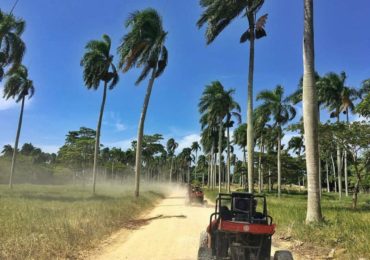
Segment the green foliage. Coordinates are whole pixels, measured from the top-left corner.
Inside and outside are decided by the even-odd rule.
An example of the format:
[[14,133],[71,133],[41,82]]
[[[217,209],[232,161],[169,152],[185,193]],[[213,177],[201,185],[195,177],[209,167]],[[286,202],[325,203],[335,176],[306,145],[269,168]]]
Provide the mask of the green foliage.
[[4,98],[6,99],[13,98],[17,102],[21,101],[21,100],[27,96],[30,98],[33,96],[35,89],[32,80],[28,80],[28,71],[26,67],[22,65],[20,65],[15,69],[11,72],[11,73],[7,75],[5,84],[4,85]]
[[22,19],[18,18],[11,14],[6,13],[0,10],[0,82],[5,74],[4,68],[9,67],[8,73],[11,74],[14,72],[21,63],[26,49],[25,45],[21,38],[25,27],[25,23]]
[[156,10],[151,8],[148,8],[141,11],[136,11],[130,14],[125,23],[126,28],[130,30],[122,39],[120,46],[118,47],[119,61],[119,67],[124,73],[134,67],[144,67],[136,82],[138,84],[147,77],[152,68],[155,73],[155,77],[159,77],[166,68],[168,59],[168,51],[164,44],[167,34],[168,33],[163,30],[162,19]]

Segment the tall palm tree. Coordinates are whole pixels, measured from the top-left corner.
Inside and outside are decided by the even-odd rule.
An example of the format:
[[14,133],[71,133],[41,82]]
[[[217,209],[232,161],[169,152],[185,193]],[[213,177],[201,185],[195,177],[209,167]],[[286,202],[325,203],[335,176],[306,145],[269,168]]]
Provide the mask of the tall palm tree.
[[0,10],[0,82],[5,74],[4,68],[10,66],[9,73],[16,69],[21,63],[26,49],[25,45],[21,38],[23,32],[25,27],[25,22],[21,19],[14,17],[14,15],[5,13]]
[[14,98],[17,103],[21,101],[21,108],[16,137],[13,153],[12,159],[10,177],[9,182],[9,186],[12,190],[13,184],[13,177],[16,161],[19,140],[22,124],[24,108],[25,100],[26,97],[30,98],[33,96],[35,89],[33,83],[33,81],[28,78],[28,71],[26,67],[22,65],[20,65],[10,73],[12,74],[7,73],[6,80],[4,87],[4,99]]
[[165,44],[167,34],[164,30],[161,17],[155,9],[148,8],[141,11],[137,11],[131,14],[126,21],[125,25],[130,31],[124,36],[118,49],[118,52],[120,56],[119,67],[124,73],[135,67],[143,67],[142,71],[136,82],[137,85],[145,79],[151,73],[139,122],[137,140],[136,156],[135,175],[135,196],[139,197],[139,187],[142,161],[141,157],[142,149],[141,149],[144,130],[144,124],[151,93],[155,79],[163,73],[166,67],[168,58],[168,53]]
[[[242,149],[243,155],[243,166],[245,169],[246,165],[246,151],[247,141],[247,137],[245,134],[245,133],[247,129],[247,125],[245,124],[241,124],[236,128],[234,129],[233,136],[233,143],[237,145]],[[241,185],[244,186],[243,181],[243,176],[241,176]]]
[[235,122],[231,119],[234,117],[239,125],[241,122],[241,109],[238,103],[233,99],[232,94],[235,92],[233,91],[226,94],[229,96],[227,97],[228,101],[228,106],[227,108],[228,112],[226,116],[225,122],[224,124],[226,128],[226,133],[227,161],[227,191],[230,192],[230,163],[231,165],[230,158],[230,128],[233,127],[234,123]]
[[175,151],[179,144],[177,142],[176,143],[174,138],[170,138],[167,142],[167,144],[166,144],[168,156],[171,158],[170,173],[169,179],[170,183],[172,182],[173,166],[174,161]]
[[284,89],[282,86],[278,85],[274,90],[270,91],[264,91],[260,92],[257,96],[257,100],[261,100],[264,102],[261,106],[262,111],[268,111],[272,118],[274,122],[274,126],[275,126],[278,132],[277,146],[278,148],[277,160],[278,178],[278,195],[280,198],[281,192],[281,148],[282,130],[282,126],[295,117],[296,113],[295,109],[292,105],[288,103],[284,97]]
[[202,150],[201,149],[201,147],[197,141],[196,141],[192,143],[191,148],[192,152],[195,152],[195,179],[196,179],[197,170],[198,162],[198,151]]
[[318,105],[315,81],[314,45],[313,9],[313,0],[304,0],[304,22],[303,45],[303,65],[304,69],[303,82],[303,92],[302,96],[303,104],[304,134],[306,153],[307,183],[308,190],[307,209],[306,222],[317,222],[322,220],[319,185],[319,159],[318,132]]
[[259,107],[254,110],[254,117],[255,137],[256,143],[259,143],[259,149],[258,170],[258,192],[261,193],[263,188],[263,176],[262,169],[263,171],[262,158],[263,153],[264,155],[264,151],[266,140],[266,133],[267,129],[266,127],[269,120],[269,111],[266,111],[264,107]]
[[96,171],[100,146],[101,127],[104,111],[108,87],[111,91],[118,82],[119,78],[115,65],[113,63],[113,55],[110,54],[111,44],[111,40],[108,35],[104,34],[101,40],[93,40],[88,42],[85,47],[86,52],[84,54],[80,64],[83,68],[83,76],[86,87],[89,89],[97,90],[101,81],[104,83],[103,94],[98,121],[96,132],[94,156],[93,171],[93,194],[95,194],[96,176]]
[[200,0],[200,5],[205,9],[197,23],[198,27],[202,27],[206,22],[208,26],[206,32],[207,45],[214,41],[217,36],[236,18],[240,16],[247,19],[249,25],[248,30],[241,35],[240,42],[243,43],[249,40],[250,42],[249,68],[248,77],[248,88],[247,115],[248,163],[248,188],[249,192],[253,192],[253,174],[254,168],[253,164],[254,144],[253,111],[253,86],[254,64],[254,48],[255,40],[267,35],[264,28],[267,18],[267,13],[256,20],[256,16],[263,4],[265,0],[240,0],[234,1],[216,0],[212,1],[206,0]]
[[[347,87],[349,86],[344,86],[341,95],[341,104],[340,111],[342,111],[346,116],[346,122],[348,126],[349,124],[349,114],[350,110],[352,112],[355,108],[354,102],[360,95],[359,90],[358,92],[355,88]],[[347,197],[349,196],[348,189],[348,181],[347,152],[348,151],[344,150],[344,167],[345,187],[345,193]]]

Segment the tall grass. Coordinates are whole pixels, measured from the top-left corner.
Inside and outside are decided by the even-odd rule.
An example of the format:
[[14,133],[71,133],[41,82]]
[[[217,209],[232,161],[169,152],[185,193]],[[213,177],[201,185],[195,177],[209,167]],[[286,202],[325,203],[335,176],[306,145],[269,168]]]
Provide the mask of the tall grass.
[[42,259],[75,258],[80,250],[94,246],[99,241],[124,225],[127,221],[136,217],[144,210],[154,206],[155,202],[163,196],[159,193],[148,190],[142,192],[139,199],[135,199],[129,190],[123,191],[119,188],[105,187],[99,187],[99,195],[91,196],[90,188],[67,186],[18,185],[12,191],[6,186],[0,186],[0,259]]
[[[323,194],[322,199],[322,210],[325,219],[323,223],[314,225],[305,225],[306,205],[306,194],[296,194],[283,194],[280,200],[275,195],[267,194],[268,210],[269,214],[273,217],[274,221],[277,225],[277,232],[274,236],[289,238],[291,240],[297,240],[304,243],[303,248],[319,248],[322,253],[328,253],[332,248],[342,252],[338,259],[357,259],[361,257],[370,258],[370,194],[360,194],[358,207],[355,211],[351,207],[351,199],[345,197],[339,200],[336,194]],[[215,191],[206,190],[206,196],[214,201],[218,193]]]

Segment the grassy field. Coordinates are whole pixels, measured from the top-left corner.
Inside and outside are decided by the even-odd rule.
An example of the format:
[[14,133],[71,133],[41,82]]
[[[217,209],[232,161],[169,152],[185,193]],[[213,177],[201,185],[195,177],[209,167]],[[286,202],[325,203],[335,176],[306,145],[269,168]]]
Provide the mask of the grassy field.
[[163,197],[162,193],[148,189],[142,192],[139,199],[134,199],[131,190],[122,191],[122,186],[114,186],[98,187],[98,195],[92,196],[90,187],[56,186],[26,185],[16,185],[11,192],[6,185],[1,185],[0,190],[0,259],[42,259],[75,258],[80,250],[90,248],[99,241],[121,227],[129,220],[138,216],[141,212],[154,206],[156,202]]
[[[280,200],[275,195],[267,194],[267,198],[269,214],[273,217],[274,221],[277,225],[277,232],[274,236],[282,237],[294,242],[300,241],[301,248],[296,248],[299,250],[316,250],[322,253],[329,253],[331,249],[335,249],[339,259],[357,259],[361,257],[368,259],[370,258],[370,194],[362,194],[359,198],[358,210],[351,209],[351,199],[343,197],[341,202],[336,194],[323,194],[322,201],[322,209],[325,220],[322,224],[314,225],[304,225],[306,210],[306,195],[302,194],[283,194]],[[213,201],[219,192],[206,190],[206,196]]]

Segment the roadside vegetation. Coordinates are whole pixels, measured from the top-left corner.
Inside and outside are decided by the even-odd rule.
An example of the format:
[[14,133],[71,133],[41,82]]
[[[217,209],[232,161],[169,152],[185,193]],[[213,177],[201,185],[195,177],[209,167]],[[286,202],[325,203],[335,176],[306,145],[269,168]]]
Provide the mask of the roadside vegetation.
[[140,197],[135,199],[132,195],[132,188],[120,185],[110,185],[100,186],[99,192],[95,196],[91,194],[90,187],[63,186],[29,185],[17,185],[10,191],[6,185],[0,185],[0,259],[74,259],[80,251],[92,247],[115,231],[125,226],[129,220],[137,218],[140,213],[153,207],[158,200],[163,198],[164,194],[158,192],[159,188],[154,186],[144,187]]
[[[351,198],[338,199],[336,194],[332,193],[324,193],[321,198],[322,206],[322,211],[325,218],[321,224],[305,225],[304,220],[307,204],[307,191],[302,191],[292,190],[288,191],[283,189],[280,200],[277,196],[277,193],[267,193],[267,202],[269,215],[273,216],[273,221],[277,226],[274,238],[277,243],[281,242],[283,247],[289,245],[290,249],[297,252],[300,255],[304,255],[316,258],[321,258],[324,256],[329,256],[331,251],[334,250],[335,257],[339,259],[347,259],[370,258],[370,238],[368,234],[370,233],[370,194],[360,194],[359,199],[358,207],[355,211],[351,207]],[[217,197],[218,191],[205,189],[206,197],[214,203]]]

